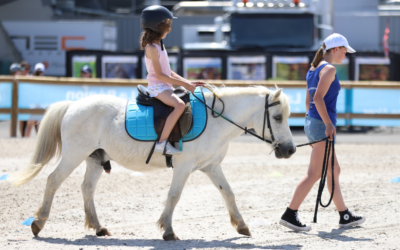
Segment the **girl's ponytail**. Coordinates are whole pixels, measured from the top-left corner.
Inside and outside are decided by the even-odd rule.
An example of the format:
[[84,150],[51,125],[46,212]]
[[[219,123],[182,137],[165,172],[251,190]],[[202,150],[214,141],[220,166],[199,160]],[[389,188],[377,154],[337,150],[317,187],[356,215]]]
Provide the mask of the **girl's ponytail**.
[[320,62],[322,61],[324,53],[325,47],[326,49],[325,43],[323,43],[322,47],[318,50],[311,64],[314,68],[317,68]]

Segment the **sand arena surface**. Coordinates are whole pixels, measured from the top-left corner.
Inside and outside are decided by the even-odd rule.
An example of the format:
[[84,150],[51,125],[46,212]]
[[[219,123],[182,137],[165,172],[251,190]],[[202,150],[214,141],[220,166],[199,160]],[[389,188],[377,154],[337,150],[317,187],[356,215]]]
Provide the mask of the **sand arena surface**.
[[[189,179],[174,213],[173,224],[175,232],[182,241],[174,242],[162,241],[162,233],[156,228],[156,222],[161,214],[173,173],[171,169],[148,173],[141,176],[131,176],[132,171],[126,170],[113,162],[111,175],[104,173],[96,190],[95,203],[100,222],[114,234],[110,237],[96,237],[94,231],[85,231],[83,201],[80,187],[85,171],[85,163],[81,164],[62,185],[55,195],[49,219],[38,237],[33,237],[30,227],[21,225],[22,221],[34,214],[42,200],[47,177],[55,167],[54,163],[49,166],[32,181],[18,188],[11,187],[7,181],[0,181],[0,249],[228,249],[232,248],[243,249],[400,249],[400,183],[390,183],[391,179],[400,175],[400,133],[396,130],[394,134],[359,135],[370,139],[363,139],[354,135],[339,134],[336,150],[341,168],[341,185],[346,205],[353,211],[367,216],[367,221],[360,227],[345,230],[338,227],[339,217],[333,204],[328,208],[319,208],[318,224],[312,223],[313,214],[318,185],[316,184],[300,208],[300,216],[303,222],[312,224],[312,230],[306,233],[295,233],[277,224],[289,201],[297,184],[307,171],[311,147],[299,148],[289,160],[278,160],[270,153],[270,148],[257,140],[244,135],[232,142],[227,156],[223,162],[223,170],[236,196],[236,202],[245,221],[249,226],[253,237],[240,236],[232,227],[222,197],[206,176],[200,172],[193,173]],[[28,164],[35,143],[34,139],[5,139],[0,139],[0,175],[19,171]],[[298,132],[295,138],[296,144],[305,142],[305,136]],[[263,219],[269,223],[264,226],[252,226],[253,221]],[[282,177],[268,176],[275,171],[282,173]],[[327,203],[328,197],[326,188],[322,202]],[[385,139],[393,143],[383,143]],[[359,141],[368,143],[355,143]]]

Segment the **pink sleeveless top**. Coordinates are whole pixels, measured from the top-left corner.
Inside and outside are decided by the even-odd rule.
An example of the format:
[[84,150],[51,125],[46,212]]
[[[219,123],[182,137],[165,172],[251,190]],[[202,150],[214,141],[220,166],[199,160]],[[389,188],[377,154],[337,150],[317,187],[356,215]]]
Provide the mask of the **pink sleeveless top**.
[[[144,57],[145,58],[145,62],[147,71],[148,73],[147,78],[149,87],[154,86],[158,84],[164,84],[172,88],[172,84],[158,80],[155,73],[152,61],[151,59],[147,58],[146,53]],[[165,49],[161,51],[161,47],[157,44],[153,43],[157,49],[158,50],[159,60],[161,67],[162,72],[166,75],[171,76],[171,71],[167,52]],[[149,45],[149,44],[145,47],[146,49]]]

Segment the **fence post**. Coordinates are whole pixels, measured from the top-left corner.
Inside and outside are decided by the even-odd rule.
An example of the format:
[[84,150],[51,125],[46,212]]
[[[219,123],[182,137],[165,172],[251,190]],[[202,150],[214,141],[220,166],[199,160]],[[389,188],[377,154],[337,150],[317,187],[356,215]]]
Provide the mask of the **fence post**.
[[345,109],[346,117],[345,115],[346,123],[345,121],[346,127],[350,127],[352,125],[351,122],[351,116],[353,109],[352,111],[353,101],[353,89],[350,87],[345,90]]
[[14,77],[13,83],[12,94],[12,98],[11,117],[11,137],[17,137],[17,131],[18,113],[18,95],[19,97],[18,88],[18,81],[17,77]]

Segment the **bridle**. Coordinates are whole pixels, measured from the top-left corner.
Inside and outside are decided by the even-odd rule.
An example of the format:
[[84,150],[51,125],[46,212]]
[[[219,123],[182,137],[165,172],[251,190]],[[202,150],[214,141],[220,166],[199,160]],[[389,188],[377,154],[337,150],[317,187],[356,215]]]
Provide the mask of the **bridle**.
[[[280,101],[272,102],[274,103],[269,104],[268,97],[269,99],[269,94],[267,94],[266,97],[265,102],[265,106],[263,124],[263,132],[262,137],[259,136],[250,130],[248,130],[246,126],[244,128],[227,118],[222,115],[223,109],[221,113],[220,113],[216,111],[212,108],[208,106],[208,105],[195,95],[192,95],[196,98],[201,102],[209,109],[213,112],[213,116],[214,118],[221,117],[243,130],[245,131],[245,134],[250,134],[263,141],[270,144],[273,144],[275,140],[270,121],[269,114],[269,108],[277,105],[280,104]],[[265,124],[267,120],[267,125],[271,135],[271,140],[265,139]],[[206,88],[209,89],[213,94],[215,99],[216,96],[222,103],[223,103],[221,99],[216,95],[212,89]],[[214,107],[215,100],[214,98],[213,105]],[[217,115],[216,117],[214,114],[215,112]]]
[[267,118],[267,125],[271,135],[271,140],[270,144],[274,144],[273,143],[275,140],[274,136],[270,122],[269,113],[269,107],[272,107],[277,105],[280,104],[280,101],[272,102],[274,103],[268,104],[268,102],[269,94],[266,95],[265,109],[264,113],[263,128],[263,135],[262,137],[265,142],[266,140],[264,135],[265,129],[265,121]]

